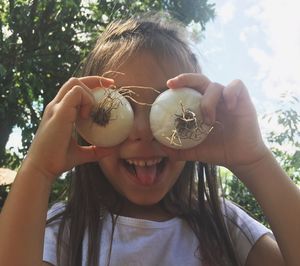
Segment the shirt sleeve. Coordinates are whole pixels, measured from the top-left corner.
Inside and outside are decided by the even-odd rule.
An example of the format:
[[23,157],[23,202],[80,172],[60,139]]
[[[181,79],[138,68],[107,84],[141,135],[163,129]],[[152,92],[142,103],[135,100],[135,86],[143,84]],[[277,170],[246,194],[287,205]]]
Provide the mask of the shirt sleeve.
[[[43,261],[47,262],[55,266],[57,265],[57,253],[56,255],[57,249],[57,238],[58,234],[59,226],[61,220],[62,219],[58,218],[57,219],[46,225],[45,233],[44,238],[43,259]],[[48,211],[47,216],[47,220],[53,217],[57,214],[63,211],[64,207],[63,203],[60,203],[53,205],[53,207]]]
[[245,265],[246,261],[251,249],[259,239],[263,236],[267,234],[274,238],[272,231],[259,222],[253,218],[240,208],[231,202],[226,200],[224,209],[225,216],[225,220],[232,239],[234,248],[237,252],[238,259],[241,265]]

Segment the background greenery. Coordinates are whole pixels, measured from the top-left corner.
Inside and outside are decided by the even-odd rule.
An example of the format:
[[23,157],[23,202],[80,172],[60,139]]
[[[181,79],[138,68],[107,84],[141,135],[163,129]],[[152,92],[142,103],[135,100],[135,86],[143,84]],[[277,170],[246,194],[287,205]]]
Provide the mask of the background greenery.
[[[115,0],[82,1],[76,0],[0,0],[0,167],[18,168],[29,147],[43,112],[44,108],[57,92],[60,87],[76,70],[79,64],[93,45],[97,36],[101,33],[108,23],[116,18],[129,17],[134,14],[149,11],[168,11],[186,26],[192,23],[200,24],[203,31],[207,22],[215,17],[214,5],[205,0],[145,0],[141,1]],[[265,116],[265,121],[276,119],[283,129],[280,133],[270,132],[267,138],[276,156],[295,182],[299,182],[300,174],[299,116],[292,106],[298,103],[296,98],[290,98],[291,108],[285,110],[284,105],[274,114]],[[224,177],[222,180],[225,196],[233,200],[251,212],[260,221],[267,223],[259,207],[252,196],[239,180],[226,171],[221,171]],[[22,134],[22,146],[17,153],[13,150],[7,150],[5,146],[12,131],[15,126],[20,127]],[[58,179],[54,185],[50,201],[58,200],[69,179],[68,175]],[[0,186],[0,209],[3,204],[9,190],[10,186]],[[288,145],[294,147],[294,151],[286,151],[281,148]],[[288,99],[283,98],[283,103]]]

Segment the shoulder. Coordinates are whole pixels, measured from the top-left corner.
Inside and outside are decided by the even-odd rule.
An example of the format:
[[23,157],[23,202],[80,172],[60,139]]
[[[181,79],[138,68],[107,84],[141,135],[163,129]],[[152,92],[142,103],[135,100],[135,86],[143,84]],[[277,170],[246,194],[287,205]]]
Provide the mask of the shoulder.
[[269,236],[270,240],[274,238],[272,231],[259,222],[249,215],[249,214],[234,203],[226,199],[222,204],[222,208],[225,220],[226,225],[232,240],[233,246],[237,253],[238,258],[242,265],[245,265],[247,259],[250,252],[257,242],[264,236]]
[[51,220],[53,219],[64,212],[65,210],[65,203],[61,202],[59,202],[54,204],[50,207],[50,208],[47,213],[47,220]]
[[[64,212],[66,208],[65,203],[61,202],[57,203],[51,206],[47,213],[47,218],[45,234],[45,238],[50,237],[56,237],[58,234],[59,229],[62,222]],[[65,223],[64,230],[64,232],[67,228],[66,225]]]
[[228,200],[224,200],[222,204],[222,209],[225,220],[226,225],[230,233],[236,235],[230,235],[237,237],[240,235],[246,237],[248,242],[254,244],[260,236],[264,234],[268,234],[272,235],[272,231],[265,226],[259,222],[248,213],[236,204]]
[[[60,225],[62,220],[61,215],[64,212],[65,208],[65,204],[61,202],[55,204],[48,210],[47,217],[47,222],[45,230],[44,241],[43,259],[44,263],[50,263],[50,265],[57,265],[57,260],[56,253],[57,245],[59,230]],[[64,233],[63,237],[66,237],[66,233],[64,230]],[[64,242],[68,242],[67,241],[63,241],[62,244],[64,248]]]
[[54,242],[54,239],[56,242],[56,237],[57,237],[60,225],[62,220],[62,216],[65,209],[65,204],[61,202],[55,204],[48,210],[47,215],[47,219],[45,233],[45,240],[50,240],[51,238],[51,242]]

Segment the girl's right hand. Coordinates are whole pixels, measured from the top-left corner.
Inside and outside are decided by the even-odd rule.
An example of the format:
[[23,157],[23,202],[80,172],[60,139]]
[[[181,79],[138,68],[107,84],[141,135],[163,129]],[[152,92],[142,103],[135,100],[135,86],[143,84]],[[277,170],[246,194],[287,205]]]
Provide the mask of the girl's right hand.
[[34,171],[38,171],[52,182],[62,173],[72,168],[77,165],[98,160],[112,152],[113,148],[103,148],[92,146],[80,146],[72,136],[72,132],[74,127],[74,123],[78,117],[87,118],[94,103],[94,99],[90,90],[100,86],[107,87],[113,84],[113,80],[96,76],[88,76],[86,77],[69,79],[61,88],[56,96],[47,106],[42,119],[31,146],[25,159],[23,165]]
[[256,111],[246,86],[239,80],[235,80],[226,86],[210,81],[204,74],[188,73],[184,73],[168,81],[167,86],[173,89],[179,89],[183,87],[193,88],[203,94],[201,102],[201,108],[202,114],[208,125],[214,126],[213,130],[201,144],[189,149],[176,149],[164,148],[168,155],[178,160],[188,160],[205,162],[224,166],[234,172],[241,169],[248,170],[256,166],[256,163],[270,156],[269,150],[264,143],[259,126]]

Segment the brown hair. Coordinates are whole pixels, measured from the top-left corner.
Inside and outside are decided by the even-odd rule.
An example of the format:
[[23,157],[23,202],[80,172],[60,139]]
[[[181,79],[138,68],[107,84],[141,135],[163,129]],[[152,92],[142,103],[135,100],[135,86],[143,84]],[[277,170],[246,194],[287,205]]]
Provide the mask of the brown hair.
[[[220,206],[221,200],[218,194],[218,185],[215,167],[199,162],[186,162],[185,166],[176,183],[160,203],[163,208],[169,212],[186,220],[199,240],[199,258],[209,265],[226,265],[226,261],[232,265],[238,265],[236,257]],[[81,75],[100,75],[110,69],[115,69],[138,51],[148,51],[158,58],[177,60],[184,72],[202,72],[194,54],[189,47],[183,28],[161,17],[143,19],[135,18],[124,21],[117,21],[109,25],[106,31],[102,34],[81,68]],[[66,256],[68,261],[63,261],[64,265],[81,265],[82,257],[82,243],[84,232],[87,228],[89,239],[87,265],[99,265],[100,239],[103,219],[98,219],[106,213],[118,214],[122,207],[122,196],[118,194],[104,176],[98,164],[94,163],[88,163],[75,168],[72,175],[70,194],[64,211],[59,215],[62,220],[59,229],[57,250],[58,260],[62,256],[61,251],[63,235],[67,229],[69,236],[69,242]],[[55,217],[47,222],[50,223],[59,216]]]

